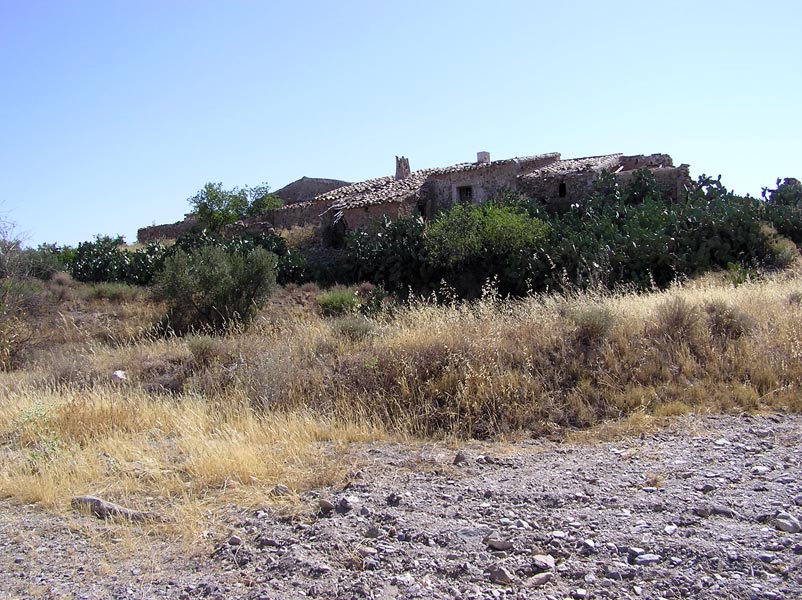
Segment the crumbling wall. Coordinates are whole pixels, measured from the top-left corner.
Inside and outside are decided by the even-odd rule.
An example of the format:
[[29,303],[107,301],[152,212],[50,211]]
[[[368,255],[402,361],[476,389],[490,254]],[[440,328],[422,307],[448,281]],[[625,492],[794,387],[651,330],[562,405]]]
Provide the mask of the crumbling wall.
[[592,191],[594,182],[599,174],[593,170],[577,173],[569,173],[545,177],[533,177],[519,178],[519,190],[530,198],[552,206],[567,206],[582,203]]
[[[689,173],[688,165],[682,165],[677,167],[649,169],[654,176],[664,198],[672,202],[682,201],[686,198],[686,194],[692,182]],[[615,175],[620,186],[626,186],[635,175],[636,170],[620,172]]]
[[368,230],[380,222],[386,217],[392,219],[396,219],[401,217],[412,216],[418,214],[418,201],[417,196],[412,196],[400,202],[392,202],[345,209],[342,212],[342,218],[347,229],[352,230],[357,229]]
[[288,229],[294,226],[317,225],[321,223],[321,215],[329,208],[329,203],[324,201],[312,201],[290,205],[273,210],[266,214],[267,219],[271,222],[275,228],[282,229]]
[[[431,174],[424,186],[422,194],[422,213],[429,219],[439,212],[444,211],[461,202],[468,202],[472,204],[483,204],[497,197],[505,190],[518,191],[518,177],[553,163],[560,159],[559,153],[551,153],[532,157],[499,162],[467,169],[446,170],[442,173]],[[470,200],[460,194],[460,188],[470,188]]]
[[140,228],[137,233],[137,239],[138,243],[143,244],[150,242],[176,239],[182,235],[192,230],[197,224],[197,218],[193,215],[187,215],[184,220],[169,224],[156,225],[147,227]]
[[[598,177],[600,173],[593,172],[570,173],[540,178],[526,177],[520,179],[520,191],[529,197],[548,205],[556,207],[565,207],[574,204],[582,204],[592,192],[594,182]],[[657,168],[648,169],[654,176],[664,198],[672,202],[682,201],[691,182],[687,164],[679,167]],[[613,174],[620,186],[626,186],[634,176],[638,169],[621,171]],[[637,164],[633,160],[628,164]]]
[[669,154],[640,155],[622,156],[620,160],[621,171],[627,171],[636,170],[642,168],[648,168],[652,169],[661,168],[668,168],[673,167],[673,160]]

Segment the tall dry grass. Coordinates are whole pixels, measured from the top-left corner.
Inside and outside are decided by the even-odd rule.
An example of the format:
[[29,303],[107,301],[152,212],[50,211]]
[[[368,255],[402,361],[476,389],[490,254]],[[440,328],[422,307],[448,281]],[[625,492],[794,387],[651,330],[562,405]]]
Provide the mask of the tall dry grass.
[[[424,437],[489,437],[554,430],[554,426],[587,427],[618,418],[634,426],[649,419],[698,411],[802,410],[802,276],[787,275],[735,287],[710,280],[649,294],[588,292],[504,301],[488,293],[480,302],[440,306],[423,300],[372,319],[323,317],[315,303],[316,289],[291,288],[280,292],[246,332],[233,331],[222,337],[157,338],[143,333],[150,308],[137,305],[105,307],[131,319],[105,319],[98,303],[86,311],[63,311],[49,347],[39,348],[24,369],[0,375],[0,495],[65,508],[73,495],[90,493],[139,507],[149,505],[168,514],[194,514],[230,502],[253,505],[268,501],[272,487],[279,482],[298,492],[336,481],[348,467],[344,451],[351,442],[379,440],[392,435]],[[112,376],[124,370],[125,381]]]

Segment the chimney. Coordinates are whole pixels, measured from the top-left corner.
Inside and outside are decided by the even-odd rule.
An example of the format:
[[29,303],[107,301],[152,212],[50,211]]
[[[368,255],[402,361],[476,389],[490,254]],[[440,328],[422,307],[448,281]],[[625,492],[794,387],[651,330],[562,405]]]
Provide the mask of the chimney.
[[477,153],[477,163],[480,164],[489,164],[490,162],[490,153],[485,151],[481,151]]
[[405,157],[401,156],[401,157],[396,156],[396,167],[395,178],[399,180],[409,178],[411,171],[410,172],[409,160]]

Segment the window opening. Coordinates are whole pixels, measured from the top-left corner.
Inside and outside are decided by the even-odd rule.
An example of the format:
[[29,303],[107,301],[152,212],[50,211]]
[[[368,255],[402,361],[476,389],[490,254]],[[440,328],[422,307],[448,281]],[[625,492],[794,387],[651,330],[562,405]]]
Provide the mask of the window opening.
[[457,188],[458,198],[459,202],[463,204],[468,204],[472,202],[473,195],[471,186],[462,186]]
[[565,182],[561,182],[559,185],[558,194],[560,198],[562,198],[566,197],[567,193],[567,188]]

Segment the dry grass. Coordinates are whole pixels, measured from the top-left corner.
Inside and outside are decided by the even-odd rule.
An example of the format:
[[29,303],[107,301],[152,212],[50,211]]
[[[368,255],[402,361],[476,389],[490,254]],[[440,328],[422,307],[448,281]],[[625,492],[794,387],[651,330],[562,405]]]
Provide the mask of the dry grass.
[[[0,375],[0,495],[65,509],[73,495],[90,493],[137,508],[149,507],[175,519],[194,536],[226,504],[253,506],[270,501],[270,489],[279,482],[298,492],[338,481],[346,470],[348,444],[400,436],[453,441],[473,437],[505,438],[577,428],[585,432],[573,440],[610,439],[658,429],[670,417],[701,411],[802,410],[802,277],[785,276],[735,287],[708,279],[654,294],[581,293],[504,302],[489,295],[477,303],[440,306],[422,301],[370,320],[347,321],[323,317],[314,302],[320,291],[314,286],[290,286],[278,292],[247,332],[233,332],[223,337],[156,338],[147,333],[160,308],[132,295],[117,303],[74,290],[47,322],[48,343],[39,345],[21,370]],[[125,382],[111,376],[116,370],[126,371]]]
[[9,390],[0,409],[0,435],[5,447],[0,460],[0,494],[65,510],[74,495],[92,494],[141,508],[147,507],[187,526],[186,514],[202,512],[201,508],[225,502],[251,507],[269,502],[269,491],[280,482],[296,492],[336,482],[345,471],[339,446],[352,442],[381,439],[383,431],[366,423],[334,422],[308,412],[262,415],[240,401],[220,402],[189,395],[177,400],[151,396],[139,389],[127,390],[103,385],[78,392],[73,389]]

